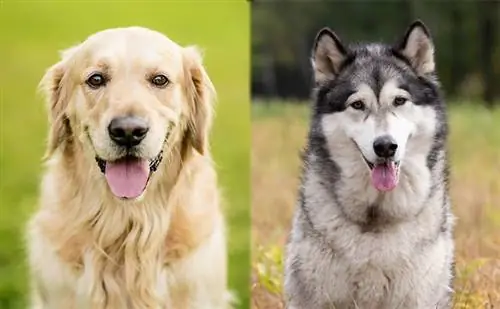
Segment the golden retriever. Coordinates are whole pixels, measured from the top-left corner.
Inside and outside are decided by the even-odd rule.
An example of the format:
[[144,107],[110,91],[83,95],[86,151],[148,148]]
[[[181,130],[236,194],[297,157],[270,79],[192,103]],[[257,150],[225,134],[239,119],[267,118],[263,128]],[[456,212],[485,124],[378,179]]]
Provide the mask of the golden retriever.
[[125,27],[105,30],[92,35],[82,43],[63,52],[60,61],[48,69],[40,84],[47,97],[50,125],[46,158],[47,164],[41,187],[40,208],[29,222],[27,236],[32,288],[32,309],[71,309],[75,308],[110,309],[134,308],[193,309],[229,308],[226,275],[226,246],[225,231],[215,170],[211,158],[208,139],[213,115],[215,90],[202,64],[201,56],[196,46],[182,47],[158,32],[140,27]]

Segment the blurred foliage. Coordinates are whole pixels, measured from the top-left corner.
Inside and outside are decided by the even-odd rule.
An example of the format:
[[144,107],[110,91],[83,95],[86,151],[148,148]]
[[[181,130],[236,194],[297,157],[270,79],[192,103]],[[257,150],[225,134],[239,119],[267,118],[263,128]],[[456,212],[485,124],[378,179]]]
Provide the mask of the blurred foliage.
[[282,277],[283,271],[283,247],[274,245],[270,247],[258,246],[256,252],[257,256],[254,264],[254,268],[257,274],[258,282],[270,292],[279,295],[282,293],[283,285],[283,281]]
[[231,289],[235,290],[242,307],[247,309],[249,284],[249,152],[250,127],[249,120],[249,56],[250,25],[248,4],[243,1],[222,2],[218,1],[136,2],[98,1],[25,1],[21,2],[3,1],[0,5],[0,80],[1,89],[0,207],[0,309],[15,309],[26,308],[28,284],[23,237],[24,223],[36,207],[38,186],[41,172],[41,158],[44,151],[47,130],[46,111],[41,97],[36,95],[36,87],[45,70],[59,59],[58,51],[69,47],[81,41],[94,32],[111,27],[138,25],[152,28],[161,31],[182,45],[197,44],[204,50],[206,67],[218,91],[217,115],[212,134],[212,147],[222,189],[229,228],[229,277]]
[[252,95],[259,97],[296,97],[304,99],[309,96],[311,84],[310,55],[313,41],[319,29],[328,26],[336,32],[344,43],[363,41],[381,41],[392,43],[403,36],[410,23],[416,19],[421,19],[430,29],[436,48],[436,59],[439,76],[449,96],[471,99],[481,98],[493,102],[495,97],[500,98],[500,88],[495,86],[500,82],[500,1],[493,0],[475,1],[431,1],[427,0],[361,1],[339,1],[325,0],[303,1],[284,0],[262,1],[255,0],[252,5]]

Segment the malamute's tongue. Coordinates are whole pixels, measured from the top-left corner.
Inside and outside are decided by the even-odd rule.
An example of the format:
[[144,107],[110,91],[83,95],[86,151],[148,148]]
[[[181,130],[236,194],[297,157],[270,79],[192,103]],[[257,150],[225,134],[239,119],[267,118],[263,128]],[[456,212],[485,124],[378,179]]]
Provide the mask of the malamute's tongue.
[[388,162],[384,163],[375,165],[371,172],[372,183],[375,188],[380,191],[389,191],[395,188],[398,182],[398,168],[394,162]]
[[111,190],[117,197],[126,198],[135,198],[141,195],[145,188],[149,177],[149,166],[148,161],[143,159],[127,158],[128,159],[119,160],[115,162],[107,162],[105,169],[105,176],[108,184]]

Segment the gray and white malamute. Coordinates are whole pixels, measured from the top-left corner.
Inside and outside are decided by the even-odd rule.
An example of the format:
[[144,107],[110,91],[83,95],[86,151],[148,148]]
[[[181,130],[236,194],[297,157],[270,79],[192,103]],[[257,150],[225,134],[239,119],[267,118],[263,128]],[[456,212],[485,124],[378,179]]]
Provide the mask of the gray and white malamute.
[[434,48],[429,32],[422,22],[416,21],[409,28],[399,43],[393,46],[382,44],[364,44],[345,46],[329,28],[319,31],[314,44],[312,60],[316,85],[308,142],[305,152],[302,178],[296,213],[287,249],[285,276],[285,292],[288,309],[354,308],[367,309],[421,309],[450,308],[452,295],[453,259],[454,244],[452,238],[453,219],[448,192],[448,173],[446,149],[447,125],[445,106],[435,73]]

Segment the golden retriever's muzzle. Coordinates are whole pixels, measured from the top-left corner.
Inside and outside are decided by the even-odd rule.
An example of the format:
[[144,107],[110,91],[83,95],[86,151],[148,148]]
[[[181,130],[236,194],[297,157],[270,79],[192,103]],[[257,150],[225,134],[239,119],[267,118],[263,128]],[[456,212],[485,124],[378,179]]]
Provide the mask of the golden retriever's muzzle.
[[117,160],[107,161],[96,156],[96,161],[101,171],[104,175],[113,194],[121,198],[136,198],[144,192],[149,181],[150,176],[157,168],[163,157],[163,150],[152,160],[148,160],[136,154],[136,150],[149,131],[149,127],[146,121],[138,117],[128,116],[115,118],[111,121],[108,127],[108,134],[113,143],[124,150],[125,155]]

